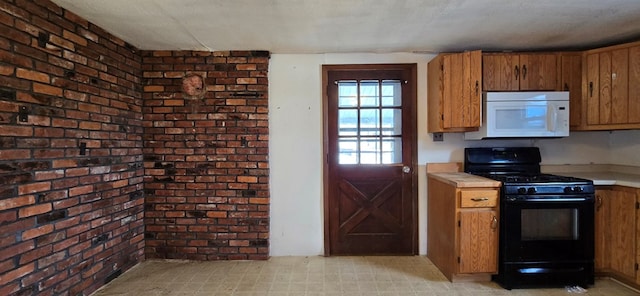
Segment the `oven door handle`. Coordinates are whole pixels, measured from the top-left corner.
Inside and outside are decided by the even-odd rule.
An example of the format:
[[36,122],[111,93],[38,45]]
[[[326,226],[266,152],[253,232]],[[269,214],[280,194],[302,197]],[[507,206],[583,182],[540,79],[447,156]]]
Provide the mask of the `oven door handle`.
[[519,201],[530,202],[579,202],[590,201],[593,199],[583,198],[529,198],[525,200],[521,200]]

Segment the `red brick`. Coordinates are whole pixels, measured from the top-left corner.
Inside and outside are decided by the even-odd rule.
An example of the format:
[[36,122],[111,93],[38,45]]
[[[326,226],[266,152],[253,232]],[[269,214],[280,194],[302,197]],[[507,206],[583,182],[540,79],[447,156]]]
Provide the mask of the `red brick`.
[[18,279],[34,271],[35,267],[35,263],[29,263],[31,264],[24,265],[11,271],[6,273],[1,277],[0,278],[0,286],[4,285],[16,279]]
[[23,196],[7,199],[0,199],[0,211],[4,211],[5,210],[23,206],[30,205],[35,203],[35,199],[33,196],[29,195],[30,196]]
[[8,258],[27,252],[31,250],[35,247],[32,241],[30,241],[4,248],[0,248],[0,261],[2,261]]
[[50,78],[48,74],[21,68],[16,69],[16,77],[22,78],[26,79],[43,83],[50,83]]
[[61,88],[43,84],[37,83],[33,83],[33,91],[37,93],[40,93],[59,97],[62,96],[63,92]]
[[67,30],[63,30],[63,37],[79,45],[83,46],[87,46],[87,39],[84,38],[78,35]]
[[33,136],[34,131],[33,128],[29,127],[16,126],[0,125],[0,136],[9,136],[28,137]]
[[25,194],[34,193],[45,191],[47,191],[51,189],[51,183],[49,182],[40,182],[36,183],[33,183],[25,185],[20,185],[18,188],[18,193],[21,195]]
[[23,159],[29,159],[31,156],[30,150],[0,150],[0,160],[4,160]]
[[22,240],[27,240],[47,234],[52,232],[53,230],[53,225],[49,224],[50,225],[46,225],[36,228],[27,230],[22,233]]
[[52,207],[50,203],[44,203],[46,204],[41,204],[28,207],[19,209],[19,214],[20,218],[33,216],[35,215],[42,214],[48,212],[52,210]]

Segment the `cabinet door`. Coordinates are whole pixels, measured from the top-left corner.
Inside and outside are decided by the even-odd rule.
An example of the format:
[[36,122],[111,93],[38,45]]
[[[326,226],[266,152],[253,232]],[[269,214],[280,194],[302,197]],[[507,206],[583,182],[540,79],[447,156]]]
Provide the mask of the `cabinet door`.
[[498,216],[497,211],[490,209],[463,211],[459,213],[460,224],[459,235],[459,273],[497,273],[498,237]]
[[586,60],[587,66],[586,64],[587,70],[586,72],[587,76],[587,101],[587,112],[586,117],[587,124],[591,125],[600,124],[600,61],[600,54],[595,53],[593,54],[588,54]]
[[557,71],[558,67],[557,62],[557,58],[555,54],[524,54],[519,56],[520,68],[520,90],[528,91],[535,90],[554,90],[558,89],[558,80]]
[[626,124],[629,120],[629,99],[628,95],[629,77],[629,52],[627,48],[615,50],[602,52],[597,54],[589,55],[587,59],[588,66],[588,70],[587,74],[589,83],[588,111],[588,124]]
[[608,198],[610,207],[609,221],[605,226],[609,230],[608,245],[607,252],[609,256],[610,267],[613,272],[622,276],[635,280],[636,276],[635,266],[636,252],[636,194],[631,192],[615,190],[610,193]]
[[629,119],[628,113],[629,109],[629,97],[628,92],[629,74],[629,52],[627,48],[616,50],[611,52],[611,109],[610,122],[614,124],[624,124],[628,123]]
[[481,83],[481,51],[474,51],[457,54],[451,54],[444,56],[442,69],[443,80],[442,84],[443,92],[442,97],[443,129],[480,127]]
[[632,124],[636,124],[640,123],[640,46],[635,46],[630,48],[629,49],[629,84],[628,82],[629,90],[629,95],[628,122]]
[[518,55],[510,54],[486,54],[482,56],[482,73],[483,91],[506,91],[519,90],[519,84],[520,68]]
[[595,271],[603,271],[609,269],[609,262],[607,252],[607,239],[605,234],[608,230],[607,228],[609,216],[609,202],[610,190],[604,190],[600,189],[596,191],[595,218],[595,223],[594,238],[595,244],[594,248],[595,252],[594,260],[595,260]]
[[582,125],[582,56],[578,53],[574,54],[562,54],[560,58],[561,60],[561,90],[570,92],[570,127],[578,127]]

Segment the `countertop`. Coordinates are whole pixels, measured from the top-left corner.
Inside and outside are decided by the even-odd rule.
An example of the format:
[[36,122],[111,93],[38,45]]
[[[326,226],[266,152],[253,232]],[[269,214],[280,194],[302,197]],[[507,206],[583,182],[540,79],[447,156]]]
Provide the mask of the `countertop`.
[[[636,188],[640,188],[640,167],[634,166],[610,165],[603,164],[601,165],[544,165],[542,171],[545,173],[588,179],[593,181],[596,186],[616,185]],[[461,172],[452,171],[461,167],[460,163],[450,167],[445,167],[448,171],[442,170],[444,164],[437,164],[433,167],[441,171],[428,172],[429,177],[430,176],[457,187],[497,187],[501,186],[501,182]]]
[[594,183],[594,185],[614,185],[625,186],[629,187],[640,188],[640,175],[631,174],[605,171],[599,172],[551,172],[549,173],[560,175],[580,178],[592,180]]
[[454,186],[458,188],[471,187],[501,187],[501,182],[486,178],[482,177],[461,172],[435,172],[433,173],[428,173],[428,176],[437,179],[446,183]]
[[[561,171],[557,172],[553,171],[548,171],[544,173],[588,179],[593,181],[596,186],[618,185],[636,188],[640,188],[640,174],[623,173],[607,171],[578,171],[574,172],[570,171]],[[497,187],[501,186],[501,182],[461,172],[435,172],[433,173],[428,173],[429,176],[436,178],[444,182],[460,188],[467,187]]]

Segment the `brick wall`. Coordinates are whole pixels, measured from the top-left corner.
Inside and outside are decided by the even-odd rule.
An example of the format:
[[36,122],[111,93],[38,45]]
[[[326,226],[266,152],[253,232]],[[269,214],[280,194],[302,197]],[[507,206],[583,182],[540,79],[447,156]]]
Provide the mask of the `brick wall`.
[[47,1],[3,0],[0,4],[0,295],[87,295],[118,274],[139,262],[144,257],[143,192],[141,56],[132,47],[95,26]]
[[[142,53],[143,63],[145,202],[145,253],[147,258],[171,258],[205,260],[228,259],[266,259],[268,255],[269,199],[268,182],[268,82],[267,77],[269,53],[261,51],[202,52],[182,51],[151,51]],[[189,99],[183,96],[181,88],[182,78],[189,74],[197,74],[204,78],[208,91],[202,99]]]

